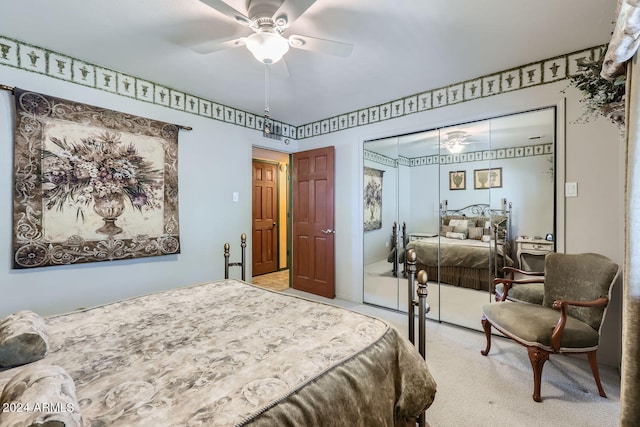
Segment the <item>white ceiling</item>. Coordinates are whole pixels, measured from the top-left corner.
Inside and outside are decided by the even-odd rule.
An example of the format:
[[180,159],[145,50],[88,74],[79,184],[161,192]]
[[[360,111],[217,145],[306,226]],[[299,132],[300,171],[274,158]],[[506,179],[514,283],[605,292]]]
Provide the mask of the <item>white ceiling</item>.
[[[616,0],[359,0],[317,0],[286,32],[351,43],[355,46],[350,57],[342,58],[292,48],[285,56],[289,76],[278,75],[276,68],[271,74],[270,109],[273,118],[296,126],[458,82],[608,42],[615,20]],[[0,34],[246,111],[262,115],[265,101],[264,68],[244,47],[206,55],[195,53],[189,47],[209,40],[247,35],[245,28],[198,0],[0,0]],[[245,0],[228,0],[228,4],[241,11],[246,12]]]

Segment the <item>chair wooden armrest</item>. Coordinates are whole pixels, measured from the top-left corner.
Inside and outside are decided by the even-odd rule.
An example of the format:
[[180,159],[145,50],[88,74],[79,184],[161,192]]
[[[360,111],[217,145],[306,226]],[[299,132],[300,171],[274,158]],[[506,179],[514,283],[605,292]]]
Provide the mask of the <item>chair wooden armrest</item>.
[[493,278],[494,291],[495,289],[495,285],[499,283],[503,283],[503,294],[498,301],[504,301],[507,297],[509,289],[511,288],[513,284],[519,284],[540,283],[544,283],[544,277],[536,277],[538,278],[525,279]]
[[509,274],[511,279],[513,279],[516,273],[529,276],[544,276],[544,272],[534,272],[522,270],[514,267],[506,266],[502,268],[502,270],[506,277],[507,272]]
[[560,317],[552,333],[551,342],[551,346],[556,352],[559,351],[560,343],[564,329],[567,320],[566,307],[570,306],[591,307],[606,306],[609,300],[607,297],[602,296],[594,301],[581,301],[559,300],[554,301],[552,307],[555,309],[560,311]]

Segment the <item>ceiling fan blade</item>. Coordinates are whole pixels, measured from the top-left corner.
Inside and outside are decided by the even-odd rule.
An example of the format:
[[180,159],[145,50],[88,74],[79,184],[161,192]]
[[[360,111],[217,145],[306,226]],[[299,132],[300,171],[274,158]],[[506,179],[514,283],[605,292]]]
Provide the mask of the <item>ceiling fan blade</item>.
[[222,41],[220,40],[214,40],[202,43],[191,47],[191,50],[197,53],[203,54],[207,54],[212,53],[245,45],[246,37],[242,37],[234,39]]
[[[310,6],[314,4],[316,0],[285,0],[273,16],[273,18],[276,24],[284,28],[288,27],[306,11]],[[283,16],[285,20],[284,25],[279,21]]]
[[344,57],[348,57],[351,53],[353,49],[353,45],[352,44],[306,36],[296,35],[292,35],[288,38],[290,46],[295,48],[312,51],[324,53],[335,56]]
[[221,13],[229,17],[243,25],[248,26],[252,26],[251,20],[244,14],[238,11],[229,5],[225,2],[221,0],[199,0]]

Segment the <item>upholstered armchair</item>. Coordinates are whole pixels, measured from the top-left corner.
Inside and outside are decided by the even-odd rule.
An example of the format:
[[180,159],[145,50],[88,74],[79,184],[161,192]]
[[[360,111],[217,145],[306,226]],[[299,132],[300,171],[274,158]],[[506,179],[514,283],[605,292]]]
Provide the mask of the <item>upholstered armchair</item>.
[[600,396],[607,397],[600,381],[596,355],[600,337],[600,330],[610,296],[611,288],[619,273],[619,266],[604,256],[592,253],[574,254],[551,253],[546,256],[542,304],[525,304],[506,300],[483,305],[482,323],[486,338],[486,348],[481,353],[487,356],[491,347],[491,330],[492,326],[507,337],[514,340],[527,348],[533,370],[534,382],[533,400],[537,402],[541,401],[541,380],[543,366],[550,354],[586,353]]
[[[541,305],[543,301],[544,291],[544,272],[531,272],[518,269],[514,267],[506,266],[502,270],[504,278],[494,278],[493,282],[496,301],[502,301],[507,300],[517,302],[524,302]],[[520,274],[519,279],[516,279],[516,274]],[[523,278],[529,276],[530,278]]]

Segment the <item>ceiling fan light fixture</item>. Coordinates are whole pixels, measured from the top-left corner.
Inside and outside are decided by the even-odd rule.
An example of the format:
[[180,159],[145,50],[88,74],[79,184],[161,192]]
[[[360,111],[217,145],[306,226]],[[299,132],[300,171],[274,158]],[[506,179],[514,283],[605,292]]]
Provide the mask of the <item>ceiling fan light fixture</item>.
[[447,149],[450,153],[454,154],[458,154],[463,151],[464,147],[463,142],[467,139],[468,135],[465,131],[453,131],[447,133],[447,141],[443,142],[442,146]]
[[259,31],[249,36],[246,41],[246,46],[257,60],[265,64],[270,65],[279,61],[289,49],[289,42],[276,31]]
[[455,144],[450,144],[446,147],[449,152],[453,154],[458,154],[463,151],[464,147],[465,146],[460,143],[453,143]]

